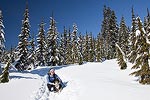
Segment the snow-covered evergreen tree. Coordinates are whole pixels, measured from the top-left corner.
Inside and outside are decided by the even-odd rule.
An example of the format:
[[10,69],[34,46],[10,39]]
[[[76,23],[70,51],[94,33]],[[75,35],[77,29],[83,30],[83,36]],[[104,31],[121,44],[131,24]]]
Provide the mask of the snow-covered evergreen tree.
[[103,49],[104,53],[102,53],[106,56],[104,58],[108,59],[112,59],[116,57],[115,44],[117,41],[118,30],[117,19],[114,11],[113,11],[108,7],[104,6],[103,13],[104,18],[102,22],[102,27],[101,32],[103,40],[103,44],[104,42],[103,46],[104,50]]
[[118,31],[117,18],[114,11],[111,11],[110,19],[109,24],[109,28],[108,37],[109,41],[108,39],[109,45],[110,48],[108,48],[109,54],[108,55],[108,59],[112,59],[116,58],[116,50],[115,45],[117,41]]
[[136,41],[134,45],[136,52],[137,55],[135,60],[134,63],[134,67],[133,65],[132,69],[136,69],[137,70],[130,74],[132,75],[139,76],[139,82],[142,84],[150,84],[150,70],[149,59],[150,51],[149,53],[150,49],[150,44],[149,44],[150,42],[148,41],[148,37],[146,32],[139,17],[138,16],[137,21],[138,27],[136,31]]
[[64,31],[61,35],[60,37],[60,41],[59,45],[60,43],[59,49],[61,57],[60,60],[61,58],[60,63],[61,64],[67,64],[66,60],[67,58],[66,59],[67,53],[67,49],[66,51],[67,47],[67,31],[65,27],[64,26]]
[[79,60],[78,55],[78,40],[77,42],[78,36],[78,32],[77,25],[75,24],[73,24],[73,28],[72,37],[72,56],[71,54],[72,58],[73,64],[76,63],[78,63],[78,58]]
[[90,60],[88,59],[90,46],[89,43],[89,36],[87,31],[86,34],[84,37],[83,42],[84,40],[83,45],[83,57],[84,61],[88,62]]
[[94,40],[92,34],[92,32],[89,37],[89,43],[88,41],[89,45],[89,50],[88,61],[90,62],[94,62],[95,58],[94,57]]
[[29,16],[29,12],[28,7],[27,5],[25,11],[24,15],[24,19],[22,20],[22,24],[21,33],[19,34],[19,38],[18,49],[19,63],[20,65],[22,70],[27,69],[28,63],[28,56],[29,50],[28,49],[29,43],[30,29]]
[[54,66],[58,64],[60,59],[59,58],[60,55],[59,54],[57,42],[57,38],[58,34],[56,26],[56,22],[53,17],[53,15],[50,20],[50,26],[47,33],[47,50],[48,50],[47,54],[47,58],[45,58],[49,61],[47,61],[48,65],[50,65]]
[[144,28],[146,32],[148,34],[148,38],[150,41],[150,13],[147,7],[147,15],[145,19]]
[[103,48],[103,42],[100,32],[97,36],[96,45],[96,50],[95,48],[96,55],[95,53],[96,58],[96,62],[101,62],[104,55],[101,53],[105,52],[101,50],[103,50],[102,46]]
[[10,56],[11,60],[10,62],[13,63],[15,60],[15,55],[14,48],[11,46]]
[[44,28],[45,22],[44,24],[43,20],[39,26],[39,31],[37,37],[37,42],[36,55],[37,61],[39,66],[47,65],[46,64],[46,48],[47,44],[46,46],[45,32]]
[[69,28],[67,36],[67,40],[66,51],[66,63],[68,64],[72,64],[72,55],[71,57],[72,51],[72,43],[71,36],[71,32],[70,28]]
[[126,56],[128,54],[129,50],[129,40],[128,42],[129,38],[129,31],[125,23],[124,17],[122,17],[121,20],[118,34],[118,44],[121,49],[125,54]]
[[28,63],[30,64],[30,68],[28,69],[34,69],[35,67],[36,58],[35,45],[35,39],[33,34],[31,41],[30,42],[30,51],[28,59],[29,60]]
[[132,9],[132,23],[130,35],[129,39],[130,43],[129,41],[129,48],[130,46],[129,51],[130,51],[128,55],[128,58],[131,63],[133,63],[135,60],[137,56],[136,51],[136,49],[134,45],[136,41],[136,34],[137,24],[136,19],[134,13],[133,6]]
[[103,49],[104,53],[103,51],[104,57],[106,59],[108,59],[108,56],[109,52],[108,54],[109,50],[108,52],[109,48],[109,40],[108,36],[109,28],[109,23],[111,12],[110,8],[108,8],[105,6],[104,5],[103,12],[103,19],[101,27],[101,32],[103,40],[103,46],[102,44],[104,51]]
[[0,83],[4,83],[9,82],[9,70],[10,64],[10,60],[8,60],[2,73],[2,75],[0,75]]
[[0,9],[0,64],[2,61],[2,56],[4,55],[5,45],[4,44],[5,40],[4,33],[5,35],[4,31],[3,18],[2,11]]
[[82,65],[83,63],[83,35],[82,37],[81,33],[79,33],[78,44],[79,42],[78,49],[78,55],[79,59],[78,60],[79,65]]

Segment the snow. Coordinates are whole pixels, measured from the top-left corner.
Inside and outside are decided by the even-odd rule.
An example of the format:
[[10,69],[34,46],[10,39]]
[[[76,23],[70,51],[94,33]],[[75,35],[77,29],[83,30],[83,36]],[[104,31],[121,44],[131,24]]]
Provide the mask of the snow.
[[136,37],[140,36],[141,33],[140,30],[136,30]]
[[5,40],[4,33],[3,29],[2,31],[1,29],[1,35],[3,39],[4,40]]
[[57,73],[66,85],[66,87],[59,93],[54,93],[48,92],[45,81],[45,76],[50,67],[42,67],[42,66],[29,72],[20,72],[10,71],[10,79],[9,83],[1,84],[0,85],[0,96],[1,100],[54,100],[100,100],[98,99],[105,100],[148,100],[148,98],[150,98],[149,92],[150,94],[150,86],[148,85],[143,85],[139,84],[136,77],[130,76],[128,75],[132,72],[131,68],[131,64],[129,62],[128,65],[129,67],[125,70],[120,70],[118,65],[116,59],[112,60],[107,60],[102,63],[86,63],[82,65],[77,65],[59,66],[55,67]]
[[150,42],[148,38],[146,36],[146,41],[150,46]]

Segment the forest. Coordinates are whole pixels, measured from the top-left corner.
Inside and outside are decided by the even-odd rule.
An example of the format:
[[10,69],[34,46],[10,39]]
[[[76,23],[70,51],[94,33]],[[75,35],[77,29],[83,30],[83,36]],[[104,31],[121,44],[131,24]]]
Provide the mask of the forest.
[[[1,72],[1,78],[0,82],[3,82],[2,77],[7,76],[10,64],[14,65],[19,71],[30,70],[35,68],[38,66],[51,66],[62,65],[77,64],[81,65],[87,62],[101,62],[112,59],[117,59],[119,65],[121,70],[125,70],[128,66],[126,65],[127,61],[133,64],[132,69],[136,70],[130,75],[140,76],[139,83],[144,84],[150,84],[150,67],[149,63],[150,57],[150,14],[147,8],[147,16],[146,14],[142,23],[140,16],[135,16],[134,9],[132,6],[131,10],[131,14],[132,18],[131,19],[132,23],[131,27],[127,26],[123,15],[119,24],[117,22],[117,17],[114,10],[109,7],[105,6],[103,8],[103,19],[101,23],[101,31],[94,37],[92,32],[88,32],[84,33],[79,32],[77,25],[74,23],[71,29],[64,26],[64,30],[61,34],[57,31],[57,27],[55,19],[52,14],[51,19],[50,17],[49,27],[48,31],[44,31],[45,23],[43,19],[39,25],[38,34],[37,32],[36,36],[31,35],[30,29],[29,12],[28,5],[25,9],[24,16],[22,23],[21,31],[18,36],[19,40],[17,46],[11,48],[11,50],[5,50],[5,38],[4,33],[7,28],[4,29],[2,11],[0,11],[0,63],[5,64],[7,63],[7,68],[4,69],[3,73]],[[1,70],[3,69],[0,67]]]

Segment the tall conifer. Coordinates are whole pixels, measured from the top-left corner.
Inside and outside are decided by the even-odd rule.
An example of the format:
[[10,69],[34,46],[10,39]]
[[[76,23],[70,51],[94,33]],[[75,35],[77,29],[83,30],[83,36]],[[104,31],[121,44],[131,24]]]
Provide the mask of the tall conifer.
[[19,38],[18,49],[19,63],[20,65],[22,70],[26,69],[28,65],[28,56],[29,52],[28,48],[29,44],[30,28],[29,18],[29,14],[28,5],[26,5],[26,7],[24,15],[24,19],[22,20],[22,24],[21,33],[19,34]]

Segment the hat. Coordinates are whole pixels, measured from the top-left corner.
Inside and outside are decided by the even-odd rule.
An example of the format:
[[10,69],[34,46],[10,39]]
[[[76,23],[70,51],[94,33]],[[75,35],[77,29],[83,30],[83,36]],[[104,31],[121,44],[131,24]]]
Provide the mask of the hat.
[[53,72],[56,70],[54,68],[50,68],[48,72],[48,73]]

